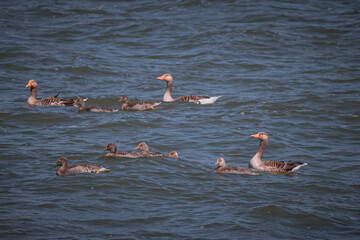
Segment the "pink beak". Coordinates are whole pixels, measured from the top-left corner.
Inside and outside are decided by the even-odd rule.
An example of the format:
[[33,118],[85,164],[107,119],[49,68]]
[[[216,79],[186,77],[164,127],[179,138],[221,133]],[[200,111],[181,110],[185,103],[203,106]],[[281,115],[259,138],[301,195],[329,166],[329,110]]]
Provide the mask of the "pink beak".
[[253,134],[255,135],[251,135],[251,137],[258,138],[259,136],[259,134]]

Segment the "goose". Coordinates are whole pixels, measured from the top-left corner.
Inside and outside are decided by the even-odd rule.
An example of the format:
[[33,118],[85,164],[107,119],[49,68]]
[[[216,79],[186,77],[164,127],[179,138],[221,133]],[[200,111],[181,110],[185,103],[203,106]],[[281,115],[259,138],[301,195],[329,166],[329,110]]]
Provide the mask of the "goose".
[[120,108],[124,111],[138,111],[153,110],[157,109],[161,102],[152,101],[136,100],[131,100],[127,97],[129,96],[123,96],[117,101],[120,102],[125,102],[122,106],[122,108]]
[[106,156],[116,157],[129,158],[137,158],[144,157],[142,153],[141,152],[133,151],[117,151],[117,149],[116,145],[112,142],[110,142],[104,149],[104,151],[109,150],[110,152],[111,153],[107,153]]
[[74,100],[72,99],[58,98],[58,93],[56,96],[43,98],[41,99],[37,99],[38,86],[37,82],[33,79],[31,79],[26,86],[27,87],[31,87],[30,92],[30,96],[28,97],[27,102],[28,104],[33,106],[37,105],[48,106],[73,106]]
[[199,96],[191,95],[187,95],[179,97],[175,99],[173,99],[171,94],[172,92],[173,78],[171,74],[165,74],[156,78],[167,82],[167,87],[163,99],[164,102],[192,102],[198,104],[210,104],[214,103],[217,99],[221,97],[222,96],[213,97]]
[[308,165],[307,163],[290,161],[286,162],[282,161],[262,161],[262,156],[266,146],[268,142],[269,137],[268,133],[264,132],[260,132],[258,133],[250,136],[260,140],[260,145],[258,150],[256,153],[252,158],[249,163],[249,168],[253,168],[261,171],[274,172],[294,172],[298,170],[302,167]]
[[83,111],[100,112],[116,112],[119,110],[117,109],[108,108],[104,108],[97,106],[85,106],[85,101],[87,101],[87,99],[83,99],[80,97],[76,97],[78,98],[74,101],[73,105],[77,107],[79,112]]
[[214,172],[223,173],[242,174],[255,175],[259,175],[259,173],[250,169],[245,168],[236,166],[227,166],[224,158],[223,157],[219,157],[221,158],[218,158],[216,163],[214,164],[218,166],[214,171]]
[[143,155],[150,157],[166,157],[177,158],[179,157],[177,152],[175,151],[173,151],[168,154],[161,153],[159,152],[155,152],[149,151],[149,148],[146,142],[142,142],[134,149],[137,150],[141,150]]
[[57,163],[53,166],[62,166],[57,170],[56,174],[61,176],[72,175],[83,173],[95,173],[99,174],[100,173],[109,172],[110,170],[111,169],[107,169],[102,166],[98,164],[85,162],[78,163],[70,166],[66,157],[62,157],[58,158]]

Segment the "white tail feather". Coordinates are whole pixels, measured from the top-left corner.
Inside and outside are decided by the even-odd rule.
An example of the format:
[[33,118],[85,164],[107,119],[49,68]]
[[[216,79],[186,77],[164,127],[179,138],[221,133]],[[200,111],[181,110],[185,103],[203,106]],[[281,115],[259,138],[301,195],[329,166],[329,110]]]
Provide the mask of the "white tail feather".
[[211,104],[215,102],[216,102],[217,99],[221,97],[222,96],[214,96],[216,97],[212,97],[204,99],[200,99],[195,102],[197,104]]

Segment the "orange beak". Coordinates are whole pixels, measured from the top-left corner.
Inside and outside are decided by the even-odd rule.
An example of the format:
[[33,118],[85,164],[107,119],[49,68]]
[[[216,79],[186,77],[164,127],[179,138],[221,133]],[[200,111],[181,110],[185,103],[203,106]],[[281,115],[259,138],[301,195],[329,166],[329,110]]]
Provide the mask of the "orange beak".
[[162,80],[166,79],[165,78],[165,75],[160,76],[162,77],[157,77],[157,79]]
[[134,149],[137,150],[139,149],[139,146],[138,146]]
[[252,136],[250,137],[259,138],[259,133],[258,134],[250,135]]
[[25,86],[27,87],[31,87],[31,83],[30,82]]

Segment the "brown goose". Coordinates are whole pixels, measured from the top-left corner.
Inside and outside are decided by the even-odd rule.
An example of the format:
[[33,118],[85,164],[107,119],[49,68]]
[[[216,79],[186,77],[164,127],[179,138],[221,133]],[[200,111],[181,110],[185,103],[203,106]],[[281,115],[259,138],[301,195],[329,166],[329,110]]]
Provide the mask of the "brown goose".
[[146,142],[142,142],[135,148],[137,150],[141,150],[143,155],[149,157],[165,157],[178,158],[178,153],[175,151],[173,151],[168,154],[161,153],[159,152],[155,152],[149,151],[149,148]]
[[252,136],[251,134],[251,136],[260,140],[260,144],[259,148],[257,152],[250,161],[249,166],[251,168],[257,169],[262,171],[275,172],[294,172],[301,168],[303,166],[309,165],[307,163],[290,161],[286,162],[282,161],[262,161],[262,156],[269,139],[268,133],[264,132],[260,132]]
[[117,151],[116,145],[112,142],[110,142],[104,149],[104,151],[109,150],[110,152],[111,153],[107,153],[106,156],[116,157],[129,158],[138,158],[145,157],[141,152],[131,151]]
[[109,172],[110,170],[111,169],[107,169],[102,166],[98,164],[91,163],[85,162],[78,163],[70,166],[66,157],[60,157],[57,161],[57,163],[53,166],[62,166],[57,170],[56,174],[62,176],[78,174],[83,173],[95,173],[99,174],[100,173]]
[[221,158],[218,158],[216,163],[214,164],[218,166],[214,171],[214,172],[223,173],[242,174],[255,175],[259,175],[259,173],[250,169],[245,168],[236,166],[227,166],[224,158],[223,157],[219,157]]
[[160,77],[157,77],[157,79],[162,80],[167,82],[167,87],[163,99],[164,102],[193,102],[197,104],[210,104],[214,103],[217,99],[221,97],[222,96],[213,97],[199,96],[191,95],[187,95],[179,97],[175,99],[173,99],[171,94],[172,92],[173,78],[171,74],[165,74]]
[[123,96],[117,101],[120,102],[125,102],[122,106],[121,110],[122,109],[124,111],[140,111],[153,110],[157,109],[161,102],[152,101],[136,100],[131,100],[127,97],[129,96]]
[[28,85],[27,83],[26,87],[31,87],[29,99],[28,97],[27,102],[30,105],[34,105],[53,106],[73,106],[74,100],[72,99],[58,98],[57,95],[53,97],[49,97],[40,99],[37,99],[38,85],[36,81],[32,79],[33,80],[29,80]]
[[79,97],[77,97],[77,100],[72,104],[77,107],[78,107],[78,112],[83,111],[100,112],[116,112],[119,110],[117,109],[108,108],[104,108],[97,106],[85,106],[85,101],[88,99],[83,99]]

